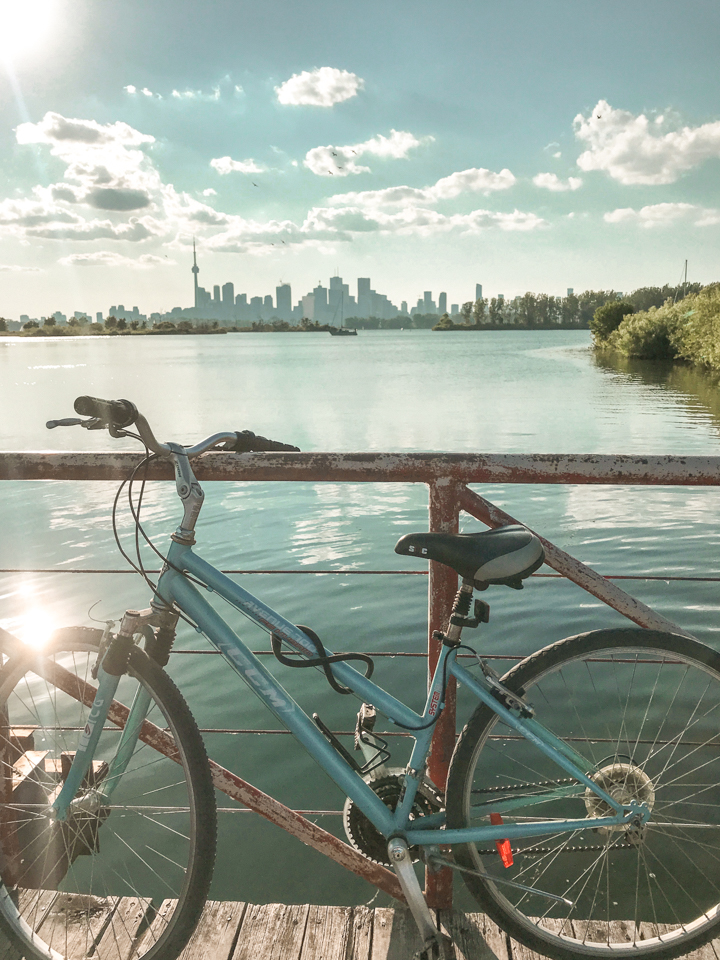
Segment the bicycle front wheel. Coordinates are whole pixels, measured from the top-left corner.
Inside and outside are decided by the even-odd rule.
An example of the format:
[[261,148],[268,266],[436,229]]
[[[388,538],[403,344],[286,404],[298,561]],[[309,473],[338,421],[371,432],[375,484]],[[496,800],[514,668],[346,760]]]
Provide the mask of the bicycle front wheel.
[[[215,855],[215,800],[202,739],[184,701],[169,677],[137,647],[132,650],[127,675],[122,677],[82,790],[84,802],[61,823],[52,816],[52,803],[61,788],[86,723],[96,688],[91,672],[97,660],[100,631],[74,628],[57,632],[47,648],[13,653],[0,672],[0,841],[2,845],[0,900],[0,927],[28,960],[91,957],[101,960],[174,960],[187,942],[200,915],[210,883]],[[111,789],[108,777],[130,707],[141,688],[150,695],[150,708],[128,766]]]
[[[494,843],[458,845],[454,852],[467,886],[481,908],[518,941],[556,960],[629,956],[670,960],[720,935],[720,655],[701,643],[681,636],[642,629],[600,630],[564,640],[538,651],[511,670],[502,681],[515,692],[525,691],[538,719],[582,755],[593,780],[619,802],[644,801],[652,810],[645,828],[588,828],[513,842],[513,865],[505,868]],[[447,821],[449,829],[489,823],[493,811],[509,823],[602,817],[613,811],[588,788],[571,779],[528,741],[501,723],[492,711],[480,705],[461,734],[451,763],[447,793]]]

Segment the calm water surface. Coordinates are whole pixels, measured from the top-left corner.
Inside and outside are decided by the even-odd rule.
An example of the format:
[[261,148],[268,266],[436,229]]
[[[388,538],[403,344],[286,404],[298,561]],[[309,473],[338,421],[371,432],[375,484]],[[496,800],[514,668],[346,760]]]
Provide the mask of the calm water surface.
[[[219,430],[248,428],[308,450],[572,453],[718,454],[720,409],[716,384],[686,369],[594,360],[586,331],[433,334],[429,331],[363,331],[346,341],[320,335],[259,335],[35,340],[0,339],[0,450],[133,449],[131,443],[80,430],[44,430],[45,420],[72,415],[72,401],[80,394],[133,399],[163,440],[194,441]],[[407,531],[427,529],[425,488],[399,484],[208,484],[198,540],[198,551],[221,568],[323,570],[409,569],[409,561],[392,553],[395,541]],[[478,491],[604,574],[720,576],[720,491],[708,488],[559,487],[492,485]],[[248,576],[242,582],[296,622],[308,623],[336,650],[418,652],[425,646],[426,578],[421,576],[341,576]],[[103,483],[2,483],[1,569],[122,569],[107,521],[114,487]],[[228,813],[221,816],[221,841],[214,898],[355,903],[370,899],[371,888],[250,813]],[[0,625],[28,636],[45,625],[90,624],[89,614],[104,620],[148,601],[146,590],[133,574],[0,573]],[[486,595],[492,606],[491,622],[474,641],[486,654],[514,656],[573,633],[626,621],[569,583],[534,579],[521,594],[499,588]],[[339,810],[339,792],[288,737],[208,733],[209,754],[287,804],[314,810]],[[277,724],[216,657],[177,654],[169,666],[203,728],[271,728]],[[719,649],[718,584],[631,580],[628,591]],[[334,695],[315,672],[293,672],[266,660],[301,703],[336,729],[353,729],[356,701]],[[421,659],[379,659],[378,681],[419,708],[425,678]],[[172,485],[151,485],[144,512],[148,528],[161,547],[179,519]],[[268,649],[268,638],[230,611],[228,617],[254,649]],[[187,629],[179,635],[178,650],[204,649],[202,639]],[[318,816],[323,827],[342,833],[338,816]],[[405,763],[405,753],[398,747],[392,762]],[[468,517],[464,530],[483,529]]]

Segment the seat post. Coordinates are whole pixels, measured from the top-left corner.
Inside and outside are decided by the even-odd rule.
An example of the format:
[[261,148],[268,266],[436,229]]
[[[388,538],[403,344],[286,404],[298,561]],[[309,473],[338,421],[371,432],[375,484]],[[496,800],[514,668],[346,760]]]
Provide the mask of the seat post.
[[473,594],[474,586],[472,581],[468,579],[463,579],[462,583],[455,597],[446,632],[447,641],[452,645],[456,645],[460,642],[463,625],[470,611],[470,607]]

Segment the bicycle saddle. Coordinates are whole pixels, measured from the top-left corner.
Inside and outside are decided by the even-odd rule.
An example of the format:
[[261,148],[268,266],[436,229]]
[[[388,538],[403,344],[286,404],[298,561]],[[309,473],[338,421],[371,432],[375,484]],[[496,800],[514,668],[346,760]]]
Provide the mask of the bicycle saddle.
[[522,581],[544,563],[544,550],[538,538],[523,526],[515,524],[489,531],[469,534],[417,533],[404,535],[395,546],[396,553],[439,562],[452,568],[465,579],[473,581],[476,588],[483,589],[490,585],[503,585],[522,590]]

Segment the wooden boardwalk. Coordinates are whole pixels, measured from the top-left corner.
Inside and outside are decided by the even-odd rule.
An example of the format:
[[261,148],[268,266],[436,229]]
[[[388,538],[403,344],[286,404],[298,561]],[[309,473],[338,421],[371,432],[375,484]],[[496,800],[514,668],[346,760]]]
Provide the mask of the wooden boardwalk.
[[[261,905],[209,902],[198,927],[181,960],[410,960],[421,945],[416,926],[408,908],[382,908],[271,904]],[[440,917],[442,929],[453,938],[457,960],[543,960],[538,954],[512,940],[495,924],[481,913],[456,913],[448,917]],[[688,955],[688,960],[718,960],[720,956],[720,939]]]
[[[421,946],[416,926],[407,908],[383,908],[272,904],[256,905],[248,903],[209,901],[190,942],[179,960],[410,960]],[[454,940],[457,960],[543,960],[538,954],[510,939],[502,930],[480,913],[456,913],[441,919],[441,926]],[[64,923],[54,933],[41,928],[41,933],[54,947],[73,960],[83,960],[88,954],[87,919],[83,919],[76,932]],[[117,930],[109,952],[101,934],[95,955],[118,960],[131,960],[135,956],[131,936],[117,938]],[[140,925],[146,909],[138,899],[113,901],[113,907],[124,915],[128,933],[135,922]],[[688,960],[718,960],[720,956],[719,940],[687,955]],[[0,934],[0,960],[19,960],[18,956]]]

